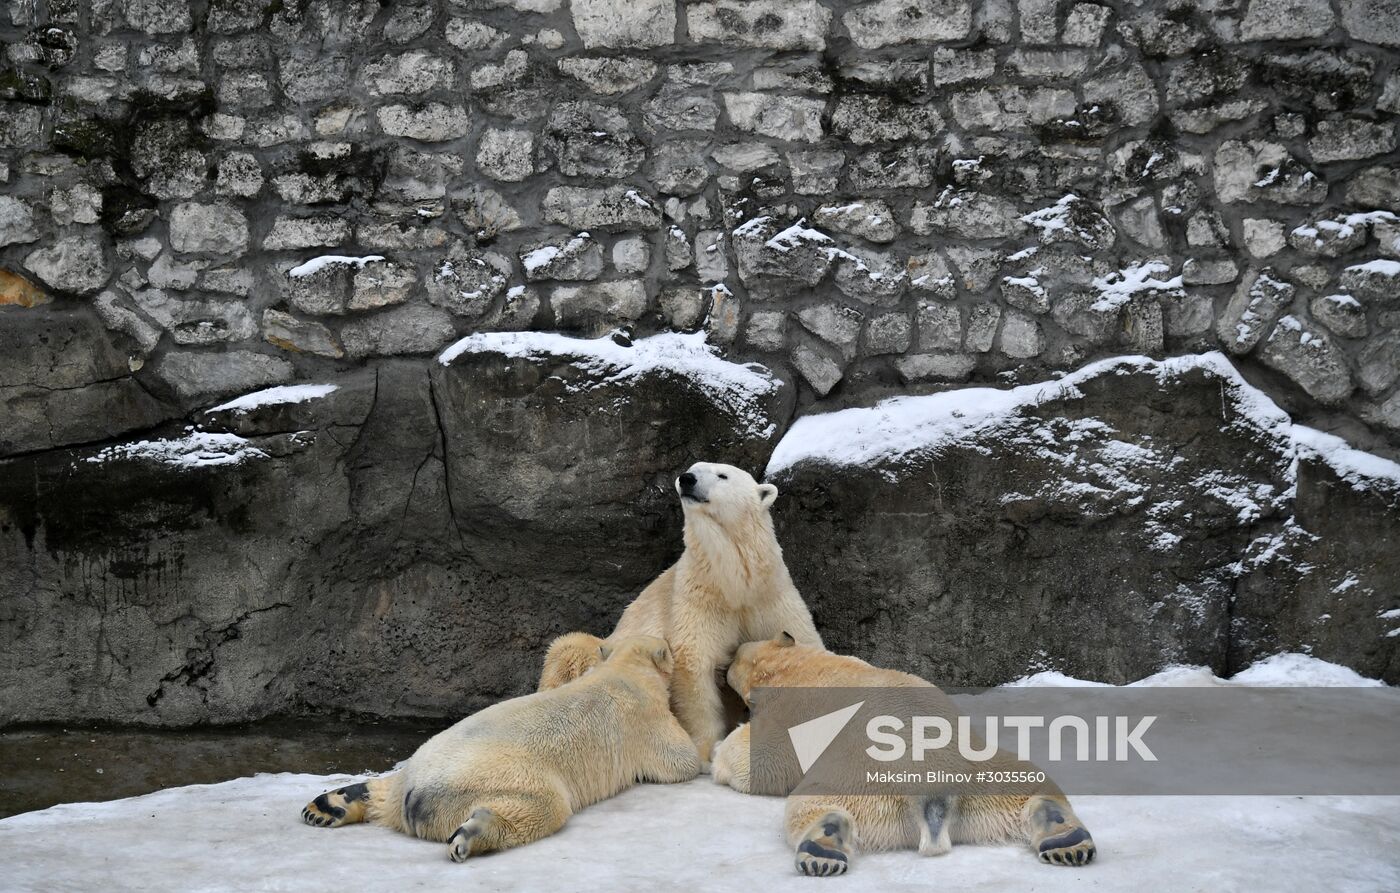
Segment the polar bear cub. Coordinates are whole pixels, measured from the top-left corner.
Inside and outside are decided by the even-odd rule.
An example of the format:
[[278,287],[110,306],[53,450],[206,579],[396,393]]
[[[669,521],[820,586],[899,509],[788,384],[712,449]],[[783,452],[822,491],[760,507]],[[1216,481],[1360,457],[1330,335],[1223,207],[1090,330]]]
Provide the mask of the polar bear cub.
[[[717,669],[726,665],[739,643],[770,638],[786,630],[806,645],[822,644],[808,609],[789,576],[768,512],[779,492],[773,484],[759,484],[747,472],[730,465],[700,462],[678,477],[675,484],[684,512],[684,551],[679,560],[656,579],[626,608],[608,641],[635,635],[664,637],[675,650],[675,670],[671,692],[673,711],[694,741],[702,760],[709,761],[712,746],[725,735],[725,720]],[[543,691],[577,677],[596,662],[599,638],[583,633],[570,633],[550,644],[539,685]]]
[[301,811],[305,823],[329,828],[368,820],[427,840],[447,842],[451,860],[458,862],[479,854],[524,845],[557,832],[576,811],[617,794],[639,781],[674,783],[693,779],[701,764],[692,741],[669,710],[669,683],[674,661],[668,643],[658,638],[634,635],[603,646],[592,671],[561,687],[501,702],[468,717],[425,742],[397,772],[320,795]]
[[[1042,862],[1063,865],[1085,865],[1097,855],[1093,839],[1062,793],[1051,783],[1045,792],[1029,795],[999,794],[955,796],[833,795],[787,797],[785,826],[800,874],[824,876],[844,874],[857,847],[869,850],[916,848],[923,855],[946,854],[955,842],[979,843],[1028,842]],[[741,645],[727,673],[729,684],[748,702],[754,687],[935,687],[913,674],[879,668],[858,659],[795,643],[784,633],[773,640]],[[750,774],[764,769],[750,763],[750,726],[745,724],[736,729],[715,749],[713,780],[747,793],[754,785]],[[784,787],[790,791],[795,780],[783,778]]]

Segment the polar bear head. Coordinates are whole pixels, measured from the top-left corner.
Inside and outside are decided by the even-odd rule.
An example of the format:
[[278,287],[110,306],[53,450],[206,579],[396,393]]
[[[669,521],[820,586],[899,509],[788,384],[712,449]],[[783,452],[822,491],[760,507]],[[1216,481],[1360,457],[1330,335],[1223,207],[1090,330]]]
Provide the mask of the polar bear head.
[[768,510],[777,496],[777,488],[771,484],[758,484],[750,474],[735,466],[715,463],[697,462],[677,478],[675,485],[688,521],[696,515],[719,522],[723,526],[740,523]]
[[731,688],[748,704],[752,689],[768,684],[774,672],[772,664],[781,663],[783,659],[798,654],[788,649],[814,650],[821,649],[803,649],[788,632],[784,632],[773,639],[748,642],[739,646],[726,673],[726,680]]
[[649,636],[629,636],[612,643],[604,642],[599,645],[599,656],[606,665],[613,666],[641,667],[654,668],[664,678],[669,679],[674,667],[672,652],[667,642],[661,638]]

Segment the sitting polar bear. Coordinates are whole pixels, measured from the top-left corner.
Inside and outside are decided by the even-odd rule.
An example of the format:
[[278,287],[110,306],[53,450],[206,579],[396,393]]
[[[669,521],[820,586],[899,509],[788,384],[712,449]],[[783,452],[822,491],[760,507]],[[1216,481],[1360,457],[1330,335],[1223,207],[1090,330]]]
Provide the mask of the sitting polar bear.
[[577,810],[615,795],[641,780],[673,784],[695,778],[701,767],[694,745],[669,710],[668,685],[673,663],[670,648],[659,638],[640,636],[620,639],[613,648],[603,647],[597,667],[586,676],[561,687],[501,702],[470,716],[425,742],[397,772],[320,795],[301,811],[305,823],[329,828],[368,820],[427,840],[447,841],[452,861],[530,843],[557,832]]
[[[675,484],[685,513],[684,551],[680,559],[656,579],[627,607],[608,641],[639,634],[666,638],[675,652],[675,669],[671,692],[673,711],[693,740],[703,761],[709,761],[712,748],[726,733],[717,669],[725,665],[740,642],[774,637],[785,630],[807,645],[821,646],[811,615],[788,574],[768,511],[778,494],[775,485],[757,483],[749,474],[733,466],[701,462],[679,476]],[[584,633],[570,633],[550,644],[539,685],[543,691],[578,677],[597,662],[599,639]]]
[[[909,796],[883,795],[796,795],[787,797],[785,821],[790,845],[794,846],[797,869],[804,875],[828,876],[844,873],[857,845],[868,850],[917,848],[922,855],[942,855],[956,842],[976,843],[1029,842],[1042,862],[1065,865],[1082,865],[1091,862],[1097,852],[1092,837],[1053,782],[1048,791],[1027,795],[1010,794]],[[882,688],[886,687],[934,687],[915,675],[875,667],[857,658],[833,654],[819,647],[800,646],[784,633],[773,640],[747,643],[739,648],[728,671],[728,683],[748,702],[754,687]],[[750,764],[750,725],[744,724],[733,731],[715,750],[713,780],[745,793],[751,792],[751,772],[782,770]],[[783,789],[791,790],[797,780],[783,777]],[[957,713],[949,701],[947,714]]]

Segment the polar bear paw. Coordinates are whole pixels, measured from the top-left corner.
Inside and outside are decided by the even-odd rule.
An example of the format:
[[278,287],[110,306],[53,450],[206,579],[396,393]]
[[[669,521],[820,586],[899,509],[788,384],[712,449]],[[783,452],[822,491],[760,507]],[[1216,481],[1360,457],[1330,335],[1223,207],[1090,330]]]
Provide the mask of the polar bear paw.
[[364,783],[357,783],[329,792],[321,794],[303,808],[301,815],[306,824],[321,827],[336,827],[363,821],[369,797],[368,785]]
[[448,839],[449,858],[456,863],[460,863],[475,855],[480,855],[487,847],[483,835],[487,828],[495,819],[495,815],[490,809],[482,808],[474,811],[470,817]]
[[1091,862],[1096,854],[1096,847],[1088,831],[1082,827],[1073,827],[1062,834],[1042,840],[1037,845],[1038,858],[1048,864],[1071,865],[1085,865]]
[[848,869],[852,834],[850,822],[846,816],[832,811],[816,821],[803,836],[796,849],[796,867],[802,875],[826,877],[844,874]]
[[1043,863],[1073,866],[1085,865],[1091,862],[1097,853],[1091,835],[1065,802],[1058,802],[1046,797],[1030,801],[1033,829],[1032,840],[1038,857]]

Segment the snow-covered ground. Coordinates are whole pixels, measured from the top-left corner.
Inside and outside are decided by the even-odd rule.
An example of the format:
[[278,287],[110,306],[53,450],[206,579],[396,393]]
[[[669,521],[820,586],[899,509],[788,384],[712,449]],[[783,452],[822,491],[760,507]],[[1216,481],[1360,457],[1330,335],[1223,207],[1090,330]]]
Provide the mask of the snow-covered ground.
[[[301,824],[299,810],[317,794],[353,781],[355,777],[278,774],[173,789],[110,803],[62,805],[0,821],[0,891],[92,890],[185,891],[339,889],[384,891],[430,889],[553,891],[808,891],[825,884],[848,890],[1092,890],[1105,891],[1400,891],[1400,797],[1075,796],[1075,807],[1095,837],[1100,854],[1091,866],[1072,868],[1040,864],[1023,846],[957,846],[946,857],[924,858],[911,851],[860,855],[842,880],[811,879],[797,875],[782,833],[782,799],[747,796],[714,784],[708,776],[677,786],[642,785],[579,813],[559,834],[530,846],[457,864],[448,861],[446,847],[368,825],[325,830]],[[1315,658],[1293,654],[1268,659],[1226,681],[1204,668],[1172,667],[1137,684],[1155,687],[1234,685],[1374,686],[1380,684]],[[1091,684],[1048,672],[1019,682],[1022,686]]]
[[530,846],[453,865],[444,847],[369,825],[326,830],[301,824],[298,811],[312,797],[352,778],[281,774],[175,789],[106,804],[69,804],[0,821],[0,889],[15,891],[92,890],[189,891],[222,890],[398,890],[431,889],[554,891],[810,891],[822,884],[871,891],[904,890],[984,891],[1093,889],[1103,891],[1400,891],[1400,798],[1082,797],[1074,801],[1100,847],[1096,863],[1081,869],[1043,865],[1018,846],[960,846],[944,857],[922,858],[912,851],[859,856],[846,878],[827,880],[797,876],[781,832],[782,799],[744,796],[703,778],[678,786],[641,786],[575,815],[561,833]]

